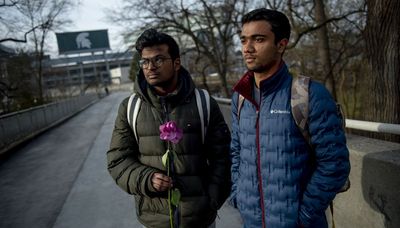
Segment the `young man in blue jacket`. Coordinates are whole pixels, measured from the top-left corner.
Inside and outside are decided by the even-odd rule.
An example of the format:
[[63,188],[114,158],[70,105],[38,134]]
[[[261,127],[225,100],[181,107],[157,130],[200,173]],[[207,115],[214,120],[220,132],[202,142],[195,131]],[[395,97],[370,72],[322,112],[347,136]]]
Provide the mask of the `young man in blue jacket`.
[[[282,58],[290,36],[290,25],[286,16],[280,12],[263,8],[249,12],[242,19],[242,30],[240,36],[243,57],[248,70],[235,86],[232,101],[232,139],[231,143],[232,177],[233,182],[231,199],[238,208],[240,212],[246,228],[312,227],[323,228],[327,227],[325,212],[329,204],[347,180],[350,171],[349,156],[344,132],[341,126],[341,117],[338,115],[335,102],[323,85],[311,80],[309,87],[309,104],[308,131],[311,137],[310,143],[304,138],[292,116],[291,103],[291,88],[292,78],[285,63]],[[239,109],[239,94],[244,97],[244,101]]]

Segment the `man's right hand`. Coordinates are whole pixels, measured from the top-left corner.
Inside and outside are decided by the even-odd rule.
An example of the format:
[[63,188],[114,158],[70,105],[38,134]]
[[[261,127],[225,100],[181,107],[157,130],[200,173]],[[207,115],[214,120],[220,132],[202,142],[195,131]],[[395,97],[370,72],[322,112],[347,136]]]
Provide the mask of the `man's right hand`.
[[172,188],[172,178],[161,173],[155,173],[152,175],[151,182],[152,180],[152,185],[156,191],[161,192],[168,190],[168,189]]

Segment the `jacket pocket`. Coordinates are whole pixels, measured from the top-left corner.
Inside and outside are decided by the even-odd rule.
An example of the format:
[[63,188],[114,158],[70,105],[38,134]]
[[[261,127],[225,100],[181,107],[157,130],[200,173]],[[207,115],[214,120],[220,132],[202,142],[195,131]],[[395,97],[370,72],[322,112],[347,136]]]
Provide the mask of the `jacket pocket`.
[[166,198],[154,197],[153,198],[147,197],[140,197],[142,198],[141,207],[141,214],[160,214],[169,215],[169,212],[168,201]]

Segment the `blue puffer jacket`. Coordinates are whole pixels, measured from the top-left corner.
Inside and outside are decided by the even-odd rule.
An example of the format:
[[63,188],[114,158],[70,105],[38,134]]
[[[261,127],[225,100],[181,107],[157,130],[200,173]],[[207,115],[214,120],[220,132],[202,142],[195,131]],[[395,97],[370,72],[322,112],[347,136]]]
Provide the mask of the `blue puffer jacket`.
[[[244,221],[244,228],[268,228],[299,227],[300,222],[304,227],[325,228],[327,224],[324,212],[346,180],[350,172],[349,156],[344,133],[341,127],[341,121],[337,114],[334,101],[324,86],[314,81],[310,83],[309,124],[309,131],[311,135],[311,143],[316,152],[310,151],[309,147],[299,130],[291,114],[290,96],[292,78],[284,63],[272,77],[260,82],[261,100],[259,107],[251,96],[254,82],[254,76],[252,72],[246,73],[234,88],[235,92],[232,99],[232,139],[231,143],[232,175],[233,185],[231,199],[237,206]],[[238,93],[242,94],[245,98],[239,119],[237,115],[238,107]]]

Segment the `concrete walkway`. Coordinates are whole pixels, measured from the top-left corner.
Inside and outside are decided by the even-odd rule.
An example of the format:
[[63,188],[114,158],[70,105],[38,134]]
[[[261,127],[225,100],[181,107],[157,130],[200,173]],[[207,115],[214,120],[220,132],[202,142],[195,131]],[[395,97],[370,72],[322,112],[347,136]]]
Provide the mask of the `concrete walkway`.
[[[61,125],[41,135],[15,152],[7,159],[0,162],[0,227],[23,228],[27,227],[34,228],[111,228],[116,227],[123,228],[142,227],[136,219],[134,204],[132,197],[117,187],[106,168],[106,152],[109,145],[114,122],[119,104],[129,93],[113,93]],[[224,204],[216,223],[218,228],[237,228],[242,227],[241,219],[236,210]]]

